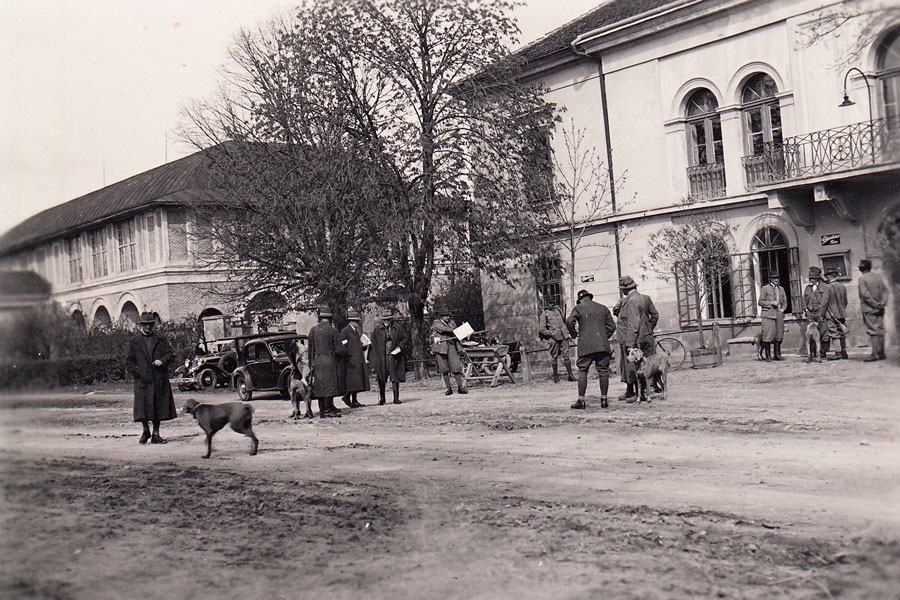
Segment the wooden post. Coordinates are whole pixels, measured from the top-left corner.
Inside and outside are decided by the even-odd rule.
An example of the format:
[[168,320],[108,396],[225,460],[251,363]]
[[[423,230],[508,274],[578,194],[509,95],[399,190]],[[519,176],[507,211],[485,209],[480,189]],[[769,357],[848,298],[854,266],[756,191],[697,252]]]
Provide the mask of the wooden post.
[[525,383],[529,385],[533,383],[533,374],[531,368],[530,361],[527,348],[523,345],[520,345],[521,363],[523,367],[524,379]]

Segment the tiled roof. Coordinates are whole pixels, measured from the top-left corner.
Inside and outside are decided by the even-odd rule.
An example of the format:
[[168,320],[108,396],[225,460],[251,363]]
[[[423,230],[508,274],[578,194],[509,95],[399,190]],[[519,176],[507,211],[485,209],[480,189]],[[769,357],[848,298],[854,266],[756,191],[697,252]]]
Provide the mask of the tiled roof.
[[0,271],[0,296],[26,296],[30,295],[41,296],[49,296],[51,289],[51,285],[42,277],[38,274],[32,271]]
[[543,37],[514,52],[515,56],[527,63],[532,63],[559,53],[571,54],[570,43],[578,36],[593,30],[620,22],[627,19],[669,4],[674,4],[673,0],[610,0],[605,3],[549,33]]
[[198,152],[123,180],[41,212],[27,219],[0,236],[0,254],[20,249],[113,217],[158,204],[180,204],[184,202],[184,194],[202,187],[199,167],[204,160],[202,153]]

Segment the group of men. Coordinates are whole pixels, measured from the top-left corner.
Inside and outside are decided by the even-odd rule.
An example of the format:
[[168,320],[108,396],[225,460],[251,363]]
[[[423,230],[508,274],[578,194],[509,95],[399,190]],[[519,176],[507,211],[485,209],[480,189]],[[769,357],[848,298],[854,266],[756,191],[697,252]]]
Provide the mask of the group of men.
[[[846,324],[848,297],[846,287],[838,280],[840,273],[832,268],[823,273],[821,267],[811,266],[808,273],[809,282],[803,293],[803,313],[807,321],[807,362],[848,359],[846,337],[849,330]],[[863,360],[869,362],[885,359],[885,341],[884,317],[887,300],[887,288],[880,276],[871,271],[871,260],[862,258],[859,263],[860,276],[858,285],[861,311],[864,325],[869,336],[872,350],[870,356]],[[758,303],[761,308],[761,346],[762,358],[767,361],[782,361],[781,347],[784,337],[784,313],[787,307],[787,297],[784,289],[779,283],[780,277],[778,271],[770,270],[767,284],[762,287]],[[839,348],[830,356],[832,342],[838,342]]]
[[576,305],[567,318],[563,320],[561,308],[554,302],[548,302],[541,316],[539,336],[549,343],[553,381],[559,383],[558,359],[561,355],[570,381],[574,380],[569,355],[569,347],[573,340],[577,339],[578,396],[571,409],[586,409],[587,378],[591,365],[595,366],[599,376],[601,408],[608,408],[609,367],[612,356],[611,338],[615,335],[615,339],[619,346],[619,371],[622,382],[626,384],[626,393],[618,399],[631,403],[639,401],[637,390],[637,375],[634,364],[624,360],[631,348],[639,348],[646,357],[654,354],[656,345],[653,332],[659,319],[659,314],[650,297],[637,291],[637,286],[632,277],[626,276],[619,279],[620,298],[611,312],[605,305],[593,301],[593,295],[587,290],[578,291]]

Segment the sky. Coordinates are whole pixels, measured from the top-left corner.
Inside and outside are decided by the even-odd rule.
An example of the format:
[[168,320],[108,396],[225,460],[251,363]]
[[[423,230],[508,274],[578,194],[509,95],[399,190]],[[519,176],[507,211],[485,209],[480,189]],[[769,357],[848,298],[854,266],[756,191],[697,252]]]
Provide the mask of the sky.
[[[0,233],[43,210],[193,152],[174,137],[181,109],[192,101],[212,95],[230,42],[238,28],[253,26],[297,4],[295,0],[25,0],[1,0],[0,5],[0,129],[4,141],[0,155]],[[600,4],[601,0],[530,0],[514,14],[522,31],[521,43],[532,41]]]

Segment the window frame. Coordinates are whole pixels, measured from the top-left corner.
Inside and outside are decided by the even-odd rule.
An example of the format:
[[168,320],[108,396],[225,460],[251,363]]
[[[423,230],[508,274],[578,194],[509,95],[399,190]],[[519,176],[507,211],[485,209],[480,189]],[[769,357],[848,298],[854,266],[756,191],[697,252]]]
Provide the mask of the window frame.
[[[771,76],[763,72],[757,72],[750,76],[745,82],[741,89],[741,109],[744,134],[745,156],[765,156],[766,146],[770,145],[777,148],[782,146],[784,138],[783,121],[781,117],[777,86]],[[770,96],[762,96],[757,99],[749,101],[745,100],[745,95],[753,82],[764,77],[771,81],[775,92]],[[754,132],[752,128],[752,115],[759,112],[760,131]],[[757,152],[754,143],[755,136],[761,136],[761,151]],[[777,111],[778,117],[778,126],[774,127],[772,117],[773,111]]]

